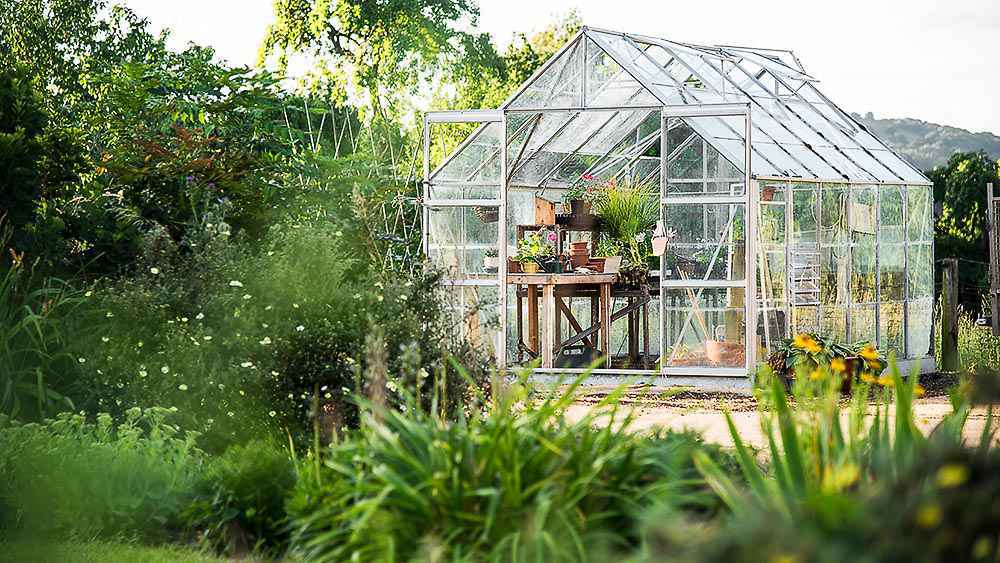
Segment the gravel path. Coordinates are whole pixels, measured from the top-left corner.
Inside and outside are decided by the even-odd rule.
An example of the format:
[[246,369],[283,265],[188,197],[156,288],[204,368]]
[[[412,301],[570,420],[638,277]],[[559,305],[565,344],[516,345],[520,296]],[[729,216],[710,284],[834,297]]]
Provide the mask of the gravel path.
[[[733,446],[723,413],[729,411],[743,440],[758,447],[765,447],[768,441],[761,430],[757,404],[753,396],[735,393],[695,391],[673,388],[638,387],[628,388],[622,403],[631,409],[635,418],[633,428],[639,432],[660,428],[679,430],[691,429],[700,432],[707,441],[727,446]],[[925,396],[915,401],[914,409],[918,427],[928,434],[952,409],[946,392],[956,383],[955,378],[933,375],[922,377],[921,383],[927,391]],[[567,414],[572,418],[581,416],[611,391],[613,387],[587,387]],[[978,441],[986,422],[986,408],[975,408],[969,417],[964,433],[967,441],[974,443]],[[847,417],[846,411],[842,416],[846,425]],[[1000,435],[995,440],[1000,446]]]

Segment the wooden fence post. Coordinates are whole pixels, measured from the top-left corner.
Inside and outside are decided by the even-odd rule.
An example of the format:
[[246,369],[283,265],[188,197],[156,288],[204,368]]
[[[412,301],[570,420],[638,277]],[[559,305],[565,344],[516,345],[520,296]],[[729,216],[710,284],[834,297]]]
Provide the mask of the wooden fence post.
[[948,258],[943,260],[941,307],[942,315],[941,329],[942,357],[942,370],[952,372],[958,371],[960,363],[958,349],[958,261],[954,258]]
[[987,230],[989,253],[989,283],[992,332],[994,336],[1000,336],[1000,247],[998,241],[996,206],[997,199],[994,195],[994,183],[987,183]]

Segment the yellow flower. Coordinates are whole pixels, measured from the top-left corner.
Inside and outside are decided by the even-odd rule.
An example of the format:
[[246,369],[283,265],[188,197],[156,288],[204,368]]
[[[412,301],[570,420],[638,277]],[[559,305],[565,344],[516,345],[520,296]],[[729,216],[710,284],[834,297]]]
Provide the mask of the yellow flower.
[[872,370],[878,372],[882,371],[883,367],[880,361],[876,360],[867,360],[866,362],[868,367]]
[[894,384],[893,378],[886,376],[882,376],[877,378],[877,384],[888,387],[892,387]]
[[869,363],[878,359],[878,352],[871,344],[867,345],[858,352],[859,356],[869,361]]
[[926,392],[925,388],[921,385],[917,384],[914,389],[914,392],[916,397],[920,397],[924,396]]
[[936,504],[926,504],[919,509],[916,515],[916,522],[920,527],[927,528],[932,528],[937,526],[942,520],[942,509]]
[[811,371],[810,376],[809,376],[811,380],[818,380],[822,378],[823,374],[821,370],[818,367]]
[[951,488],[959,486],[966,482],[968,478],[968,468],[963,465],[955,463],[950,463],[941,467],[937,473],[937,481],[940,486],[944,488]]
[[802,349],[806,349],[814,340],[809,334],[805,333],[800,333],[795,336],[793,340],[793,346]]
[[847,368],[846,363],[844,359],[840,357],[834,357],[830,362],[830,366],[833,371],[837,373],[843,373]]
[[863,372],[860,377],[863,382],[871,384],[871,383],[875,383],[877,381],[875,377],[871,374],[867,372]]

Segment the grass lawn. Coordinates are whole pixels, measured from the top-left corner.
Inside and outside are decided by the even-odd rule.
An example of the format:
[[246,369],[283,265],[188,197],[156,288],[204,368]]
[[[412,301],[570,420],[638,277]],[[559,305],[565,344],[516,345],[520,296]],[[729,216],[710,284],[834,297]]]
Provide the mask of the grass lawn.
[[0,561],[5,562],[33,563],[37,562],[94,563],[117,563],[121,562],[164,563],[184,562],[197,563],[215,563],[227,561],[195,549],[186,549],[178,546],[152,547],[128,543],[98,542],[37,543],[21,541],[13,543],[0,543]]

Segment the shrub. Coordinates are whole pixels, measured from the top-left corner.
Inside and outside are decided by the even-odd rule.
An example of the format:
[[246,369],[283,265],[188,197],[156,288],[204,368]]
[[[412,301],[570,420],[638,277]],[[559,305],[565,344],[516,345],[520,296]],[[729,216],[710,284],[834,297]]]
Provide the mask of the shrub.
[[532,556],[544,560],[584,560],[589,546],[603,543],[610,549],[621,549],[638,542],[638,519],[645,507],[656,505],[703,511],[711,510],[717,501],[697,478],[689,453],[702,447],[692,435],[665,433],[646,440],[628,430],[630,415],[620,415],[614,407],[619,391],[575,422],[565,415],[581,379],[566,389],[543,398],[535,397],[525,379],[500,389],[494,402],[470,404],[467,415],[449,423],[411,398],[405,410],[379,408],[377,403],[365,407],[363,427],[302,464],[303,475],[289,503],[293,553],[312,561],[432,559],[519,560]]
[[220,456],[210,461],[195,490],[195,498],[185,512],[185,519],[202,539],[221,552],[239,555],[251,551],[277,555],[283,551],[288,536],[284,506],[286,498],[296,481],[295,468],[288,454],[266,442],[254,441],[244,445],[231,446]]
[[40,424],[21,424],[0,420],[0,498],[2,528],[24,534],[47,537],[53,535],[91,538],[125,536],[153,540],[167,539],[179,530],[177,516],[191,492],[204,455],[194,445],[196,433],[184,433],[166,421],[172,412],[161,407],[145,410],[131,409],[117,425],[109,414],[100,414],[92,421],[81,414],[63,413]]

